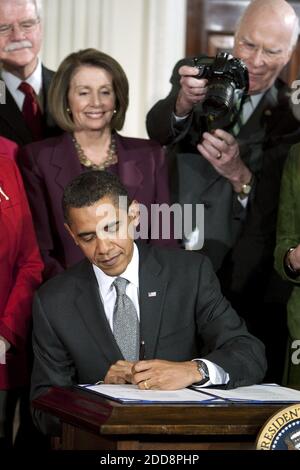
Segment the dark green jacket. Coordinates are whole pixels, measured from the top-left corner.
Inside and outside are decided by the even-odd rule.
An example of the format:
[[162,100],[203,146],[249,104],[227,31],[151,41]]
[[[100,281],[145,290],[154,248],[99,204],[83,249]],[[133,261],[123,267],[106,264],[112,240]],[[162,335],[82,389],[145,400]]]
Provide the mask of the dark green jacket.
[[294,278],[290,278],[284,267],[284,258],[288,249],[292,247],[296,247],[300,242],[300,144],[296,144],[291,148],[284,168],[281,185],[280,199],[277,226],[277,236],[275,254],[275,267],[282,278],[293,283],[294,286],[288,302],[287,311],[287,315],[288,326],[291,343],[289,358],[289,362],[287,365],[288,383],[293,384],[300,384],[300,364],[292,364],[292,356],[294,351],[295,360],[299,356],[292,344],[294,340],[300,340],[300,276]]

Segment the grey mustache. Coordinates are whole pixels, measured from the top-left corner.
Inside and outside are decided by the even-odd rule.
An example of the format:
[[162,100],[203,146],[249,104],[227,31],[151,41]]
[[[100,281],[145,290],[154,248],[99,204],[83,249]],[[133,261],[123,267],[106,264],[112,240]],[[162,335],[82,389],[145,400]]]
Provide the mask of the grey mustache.
[[5,47],[4,50],[5,52],[9,52],[20,49],[27,48],[32,48],[32,44],[30,41],[26,40],[22,41],[14,42],[12,42]]

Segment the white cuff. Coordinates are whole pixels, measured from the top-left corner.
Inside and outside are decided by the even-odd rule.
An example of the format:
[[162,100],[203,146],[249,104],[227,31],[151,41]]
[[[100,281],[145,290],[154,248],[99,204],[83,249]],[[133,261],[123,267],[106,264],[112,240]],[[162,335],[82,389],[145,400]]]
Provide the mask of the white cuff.
[[201,388],[206,387],[210,385],[223,385],[228,383],[230,379],[229,374],[225,372],[223,368],[215,364],[208,360],[200,358],[201,359],[194,359],[203,361],[206,365],[208,369],[210,379],[204,384],[202,385],[193,385],[193,387],[197,388]]

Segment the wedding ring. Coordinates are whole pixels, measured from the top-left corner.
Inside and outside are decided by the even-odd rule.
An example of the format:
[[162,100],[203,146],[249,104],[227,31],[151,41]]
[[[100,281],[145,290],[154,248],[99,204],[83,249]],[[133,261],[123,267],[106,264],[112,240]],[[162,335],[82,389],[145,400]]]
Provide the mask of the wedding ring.
[[216,157],[216,159],[221,159],[222,155],[222,154],[223,153],[219,152]]
[[147,380],[145,380],[144,383],[145,390],[149,390],[149,386],[148,385]]

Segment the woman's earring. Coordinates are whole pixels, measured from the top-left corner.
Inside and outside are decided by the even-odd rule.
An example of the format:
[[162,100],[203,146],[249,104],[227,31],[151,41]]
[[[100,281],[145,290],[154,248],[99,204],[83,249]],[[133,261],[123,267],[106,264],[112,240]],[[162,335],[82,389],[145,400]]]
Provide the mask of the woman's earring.
[[68,108],[66,110],[68,114],[71,114],[71,110],[72,109]]
[[117,112],[116,108],[113,112],[113,114],[116,114]]

